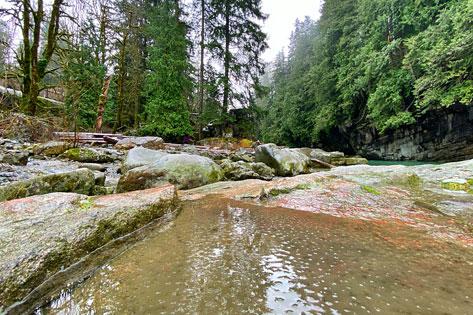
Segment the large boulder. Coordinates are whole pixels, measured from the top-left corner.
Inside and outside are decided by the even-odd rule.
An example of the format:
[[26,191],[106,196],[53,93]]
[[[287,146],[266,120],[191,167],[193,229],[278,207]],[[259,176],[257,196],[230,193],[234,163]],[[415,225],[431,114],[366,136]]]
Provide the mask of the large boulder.
[[332,164],[335,166],[347,166],[360,165],[364,165],[368,164],[368,160],[366,158],[358,157],[360,156],[356,156],[352,157],[346,157],[332,158],[331,163]]
[[55,156],[63,154],[66,151],[71,148],[71,144],[66,142],[60,141],[50,141],[45,143],[37,145],[33,148],[33,152],[35,155],[50,156]]
[[30,179],[11,183],[0,187],[0,201],[3,201],[22,198],[35,195],[41,195],[56,192],[73,192],[83,194],[92,194],[95,183],[95,179],[94,172],[88,169],[79,169],[69,172],[34,177]]
[[127,153],[126,157],[123,162],[122,167],[122,173],[130,170],[136,168],[143,166],[152,164],[156,162],[169,153],[161,151],[153,150],[141,147],[137,147],[132,149]]
[[73,161],[89,163],[106,163],[113,162],[114,158],[112,155],[104,153],[94,149],[86,148],[72,148],[63,153],[62,156],[63,157]]
[[86,273],[115,254],[118,247],[124,240],[113,241],[130,233],[167,214],[178,213],[179,205],[174,187],[169,184],[149,191],[106,196],[94,197],[70,193],[56,193],[0,203],[0,313],[28,314],[34,311],[22,306],[31,307],[36,301],[25,300],[23,304],[13,304],[28,296],[34,298],[41,298],[36,294],[29,294],[40,285],[42,294],[48,294],[59,287],[65,286],[70,279],[69,273],[80,271]]
[[271,180],[275,175],[275,170],[263,163],[253,163],[241,161],[233,162],[227,159],[222,161],[220,165],[224,173],[225,178],[229,180],[237,180],[254,179]]
[[294,176],[300,174],[309,172],[311,162],[310,158],[296,149],[279,148],[274,144],[266,144],[256,147],[255,158],[256,162],[261,162],[276,170],[276,175],[283,176]]
[[124,150],[129,150],[136,147],[142,147],[150,149],[156,149],[154,150],[163,149],[164,147],[164,142],[162,138],[158,137],[128,137],[118,141],[115,145],[116,150],[117,149]]
[[183,154],[170,154],[163,157],[153,164],[132,169],[122,176],[118,184],[117,191],[121,192],[139,190],[155,187],[161,185],[165,182],[173,183],[179,189],[188,189],[197,187],[220,181],[223,177],[223,173],[220,167],[210,159],[205,157],[195,155]]

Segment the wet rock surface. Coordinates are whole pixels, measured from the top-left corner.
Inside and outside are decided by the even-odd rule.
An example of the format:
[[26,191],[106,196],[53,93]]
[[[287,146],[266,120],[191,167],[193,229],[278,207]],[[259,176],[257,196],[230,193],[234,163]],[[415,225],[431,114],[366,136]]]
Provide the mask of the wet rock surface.
[[141,147],[137,147],[130,150],[127,154],[123,162],[122,169],[123,172],[129,171],[129,170],[143,166],[152,164],[156,162],[160,159],[168,154],[168,153],[161,151],[154,150]]
[[174,212],[179,208],[173,186],[167,185],[147,191],[99,197],[88,197],[84,195],[67,193],[56,193],[3,202],[0,206],[0,310],[9,306],[23,298],[44,281],[110,241],[133,231],[167,213]]
[[109,163],[115,161],[116,157],[106,151],[100,151],[96,149],[87,148],[83,147],[84,148],[73,148],[68,150],[64,152],[61,156],[70,160],[78,162],[91,163]]

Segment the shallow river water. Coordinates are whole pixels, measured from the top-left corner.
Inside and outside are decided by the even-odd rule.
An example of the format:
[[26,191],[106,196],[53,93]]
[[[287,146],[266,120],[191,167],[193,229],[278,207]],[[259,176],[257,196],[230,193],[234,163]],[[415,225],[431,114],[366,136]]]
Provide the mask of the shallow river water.
[[38,314],[244,314],[368,314],[473,314],[473,257],[471,249],[437,241],[420,232],[393,224],[367,222],[278,208],[262,208],[234,201],[212,198],[187,204],[181,214],[171,225],[153,232],[150,236],[98,270],[95,274],[80,284],[65,289],[44,308],[37,310]]

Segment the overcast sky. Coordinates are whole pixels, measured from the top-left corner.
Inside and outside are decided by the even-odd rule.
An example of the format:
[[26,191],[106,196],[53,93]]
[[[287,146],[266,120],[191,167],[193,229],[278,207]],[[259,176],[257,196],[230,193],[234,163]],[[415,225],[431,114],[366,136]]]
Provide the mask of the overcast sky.
[[278,52],[289,44],[289,38],[293,29],[294,23],[297,18],[302,19],[306,16],[309,16],[314,19],[318,19],[320,16],[320,12],[323,0],[263,0],[263,9],[265,13],[269,14],[269,18],[265,21],[265,30],[269,37],[269,45],[270,47],[264,55],[265,60],[272,61]]
[[[297,18],[303,19],[305,16],[309,16],[314,19],[318,19],[320,15],[320,11],[323,0],[262,0],[263,4],[263,9],[265,13],[269,14],[269,18],[266,20],[264,28],[269,37],[269,47],[263,58],[267,61],[272,61],[276,55],[280,50],[288,45],[291,32],[293,29],[294,23]],[[6,1],[4,0],[0,0],[0,7],[4,5]]]

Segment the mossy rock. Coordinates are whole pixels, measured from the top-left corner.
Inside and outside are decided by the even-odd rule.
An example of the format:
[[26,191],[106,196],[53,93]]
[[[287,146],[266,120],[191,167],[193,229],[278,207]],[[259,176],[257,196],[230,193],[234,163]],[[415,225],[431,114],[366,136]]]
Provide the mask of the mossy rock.
[[189,189],[217,182],[223,178],[223,173],[221,168],[214,162],[210,159],[205,157],[195,155],[183,154],[170,154],[163,157],[153,164],[133,169],[129,171],[121,177],[117,189],[118,192],[140,190],[155,187],[161,185],[166,182],[173,184],[179,189]]
[[113,157],[93,149],[85,148],[72,148],[63,153],[62,156],[63,157],[73,161],[88,163],[108,163],[114,161]]
[[300,152],[296,149],[279,148],[274,144],[265,144],[257,147],[255,154],[255,162],[261,162],[274,169],[275,169],[277,175],[282,176],[294,176],[296,175],[310,172],[311,161],[309,157]]
[[56,192],[73,192],[88,195],[93,193],[93,189],[95,185],[95,177],[93,172],[87,169],[80,169],[74,171],[63,173],[40,176],[25,180],[11,183],[5,186],[0,187],[0,201],[3,201],[22,198],[37,195],[41,195]]

